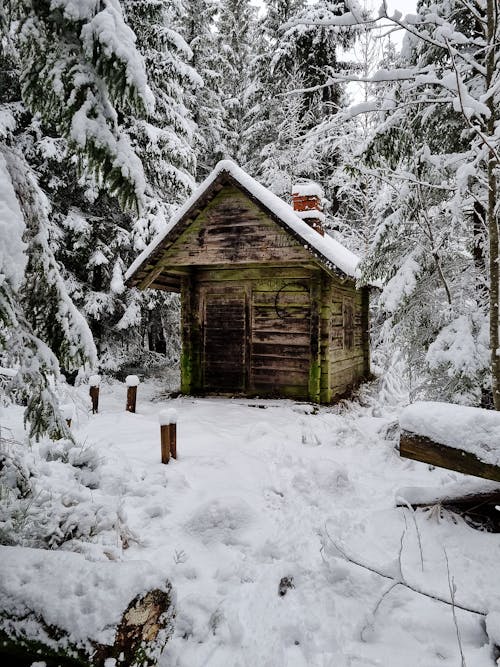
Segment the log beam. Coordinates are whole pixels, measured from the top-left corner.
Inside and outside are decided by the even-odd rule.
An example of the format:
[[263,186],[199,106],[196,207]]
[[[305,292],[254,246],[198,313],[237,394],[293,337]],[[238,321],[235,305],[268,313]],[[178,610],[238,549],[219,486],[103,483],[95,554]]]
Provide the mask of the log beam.
[[482,461],[472,453],[456,448],[437,443],[426,437],[402,430],[400,437],[400,455],[406,458],[470,475],[500,482],[500,467]]

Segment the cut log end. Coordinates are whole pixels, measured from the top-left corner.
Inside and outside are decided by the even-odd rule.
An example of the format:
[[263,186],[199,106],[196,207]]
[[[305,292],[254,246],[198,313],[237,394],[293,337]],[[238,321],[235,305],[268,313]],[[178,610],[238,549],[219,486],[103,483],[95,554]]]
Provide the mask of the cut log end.
[[[0,611],[0,663],[5,666],[28,667],[34,662],[45,662],[48,667],[72,667],[83,666],[104,667],[107,659],[114,659],[117,665],[125,665],[129,667],[149,667],[156,664],[161,653],[173,630],[174,607],[172,601],[171,585],[167,584],[164,590],[154,589],[144,595],[135,597],[127,607],[117,628],[113,645],[98,644],[88,639],[86,650],[80,645],[75,647],[63,629],[53,626],[49,626],[39,617],[34,614],[17,619],[5,617]],[[29,636],[32,631],[37,639]],[[27,631],[22,630],[25,624]]]

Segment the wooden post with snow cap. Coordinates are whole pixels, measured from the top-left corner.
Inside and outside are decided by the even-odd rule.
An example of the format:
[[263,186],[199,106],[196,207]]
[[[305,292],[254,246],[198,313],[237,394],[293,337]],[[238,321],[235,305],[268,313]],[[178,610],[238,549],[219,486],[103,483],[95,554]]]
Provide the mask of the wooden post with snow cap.
[[168,409],[160,412],[159,417],[161,436],[161,462],[167,465],[171,456],[177,460],[176,439],[177,410],[173,409]]
[[101,379],[99,375],[92,375],[89,379],[89,383],[90,387],[89,392],[91,398],[92,406],[92,414],[98,414],[99,394],[99,388]]
[[128,375],[125,380],[125,383],[127,387],[126,411],[134,413],[136,412],[137,388],[140,383],[138,376],[134,375]]
[[67,424],[68,428],[71,428],[71,425],[74,412],[74,408],[72,404],[65,404],[59,406],[60,411]]

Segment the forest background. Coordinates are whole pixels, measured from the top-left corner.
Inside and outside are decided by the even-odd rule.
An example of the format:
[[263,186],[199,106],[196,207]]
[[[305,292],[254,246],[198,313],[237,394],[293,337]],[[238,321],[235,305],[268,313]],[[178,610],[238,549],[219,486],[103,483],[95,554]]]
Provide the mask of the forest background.
[[[0,365],[14,370],[5,386],[8,393],[25,404],[31,436],[68,434],[58,407],[54,383],[61,373],[77,381],[94,370],[120,375],[132,367],[146,368],[177,363],[179,352],[179,302],[175,295],[124,288],[124,271],[219,160],[228,156],[279,196],[288,199],[295,181],[311,178],[323,185],[328,232],[362,257],[360,283],[378,282],[372,313],[374,367],[382,372],[395,364],[409,385],[410,396],[500,408],[498,337],[498,146],[500,138],[500,31],[496,0],[419,0],[416,13],[406,17],[383,6],[373,15],[353,0],[269,0],[258,10],[246,0],[11,0],[0,8]],[[348,83],[359,81],[354,104]],[[400,52],[394,34],[405,35]]]

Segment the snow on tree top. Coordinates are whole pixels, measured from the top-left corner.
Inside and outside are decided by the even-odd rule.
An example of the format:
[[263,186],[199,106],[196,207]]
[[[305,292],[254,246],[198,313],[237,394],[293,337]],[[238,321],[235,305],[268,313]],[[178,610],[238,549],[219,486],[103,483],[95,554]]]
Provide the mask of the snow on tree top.
[[357,278],[359,274],[358,266],[360,261],[359,257],[328,235],[322,236],[299,217],[292,207],[255,180],[231,160],[222,160],[183,205],[175,213],[166,229],[155,238],[134,261],[125,274],[125,279],[128,280],[157,248],[188,211],[213,183],[222,172],[227,173],[265,207],[282,221],[285,227],[302,239],[306,247],[316,255],[328,269],[340,269],[343,273],[352,278]]
[[473,454],[483,462],[493,465],[500,465],[500,414],[495,411],[440,402],[417,402],[403,409],[399,419],[401,428],[408,431],[428,438],[440,444],[464,450]]
[[315,196],[321,199],[325,196],[322,187],[318,183],[312,182],[302,182],[294,185],[292,189],[292,194],[300,196]]

